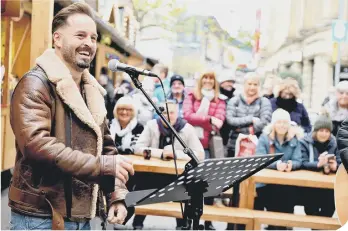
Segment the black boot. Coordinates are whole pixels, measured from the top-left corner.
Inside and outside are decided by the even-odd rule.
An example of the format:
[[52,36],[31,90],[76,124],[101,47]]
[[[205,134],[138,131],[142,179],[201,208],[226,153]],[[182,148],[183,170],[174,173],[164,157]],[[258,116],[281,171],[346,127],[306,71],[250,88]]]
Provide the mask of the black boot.
[[205,230],[216,230],[214,226],[213,226],[211,221],[205,221],[205,225],[203,226],[205,226]]

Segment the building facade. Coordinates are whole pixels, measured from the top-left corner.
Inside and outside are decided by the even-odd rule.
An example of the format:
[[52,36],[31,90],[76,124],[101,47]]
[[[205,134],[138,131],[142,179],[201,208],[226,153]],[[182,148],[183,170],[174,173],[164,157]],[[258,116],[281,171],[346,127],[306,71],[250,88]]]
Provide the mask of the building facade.
[[[262,32],[267,35],[267,43],[261,53],[261,60],[259,64],[267,74],[276,74],[282,72],[292,72],[297,73],[302,76],[303,90],[302,99],[306,107],[310,108],[315,111],[319,110],[324,99],[328,93],[328,89],[334,85],[334,77],[335,63],[333,58],[334,50],[334,45],[332,38],[331,24],[333,20],[338,18],[339,8],[339,0],[281,0],[283,1],[270,0],[269,21],[267,30]],[[348,65],[348,43],[342,43],[340,47],[342,72]],[[344,20],[348,20],[348,0],[343,0],[344,4],[343,14]],[[344,74],[341,74],[341,80],[344,80]]]

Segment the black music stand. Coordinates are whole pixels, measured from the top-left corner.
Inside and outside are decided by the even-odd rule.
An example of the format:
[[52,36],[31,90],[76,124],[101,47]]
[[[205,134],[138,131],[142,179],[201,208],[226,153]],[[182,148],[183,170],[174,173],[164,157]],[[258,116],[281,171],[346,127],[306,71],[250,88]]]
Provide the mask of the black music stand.
[[185,229],[191,229],[191,224],[193,223],[192,229],[196,230],[203,229],[199,224],[200,217],[203,213],[203,197],[209,197],[216,196],[227,190],[237,183],[241,182],[267,166],[281,158],[284,154],[272,154],[259,156],[230,158],[214,159],[207,159],[200,163],[195,167],[193,159],[187,163],[184,171],[176,180],[165,187],[160,189],[155,189],[136,191],[128,193],[125,200],[127,207],[149,204],[173,201],[185,201],[184,219]]

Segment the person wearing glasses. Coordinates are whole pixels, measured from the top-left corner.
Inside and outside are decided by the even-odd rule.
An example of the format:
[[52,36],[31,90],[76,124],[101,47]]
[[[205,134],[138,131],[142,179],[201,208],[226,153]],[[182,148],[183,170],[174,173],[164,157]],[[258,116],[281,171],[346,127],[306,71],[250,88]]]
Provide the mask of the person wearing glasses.
[[138,121],[137,118],[138,111],[135,102],[133,98],[129,96],[124,96],[118,100],[114,108],[114,118],[111,123],[110,128],[111,137],[114,139],[117,148],[120,154],[134,154],[134,147],[141,133],[143,132],[144,128]]
[[324,106],[324,107],[329,113],[331,119],[333,123],[333,129],[332,133],[335,137],[336,136],[339,129],[342,125],[342,123],[348,116],[348,81],[341,81],[336,87],[336,96],[331,98]]

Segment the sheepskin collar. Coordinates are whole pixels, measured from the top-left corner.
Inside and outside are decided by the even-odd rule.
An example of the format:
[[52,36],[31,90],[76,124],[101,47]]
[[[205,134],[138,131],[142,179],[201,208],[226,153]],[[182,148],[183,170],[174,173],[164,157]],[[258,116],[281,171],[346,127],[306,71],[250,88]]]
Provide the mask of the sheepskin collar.
[[46,73],[49,80],[51,82],[56,86],[57,93],[65,104],[69,107],[80,120],[94,130],[102,124],[107,113],[105,108],[103,96],[107,93],[89,72],[87,69],[83,72],[81,80],[85,90],[87,103],[85,103],[71,75],[69,70],[66,66],[56,54],[54,49],[47,49],[41,56],[36,59],[36,64],[42,68]]

